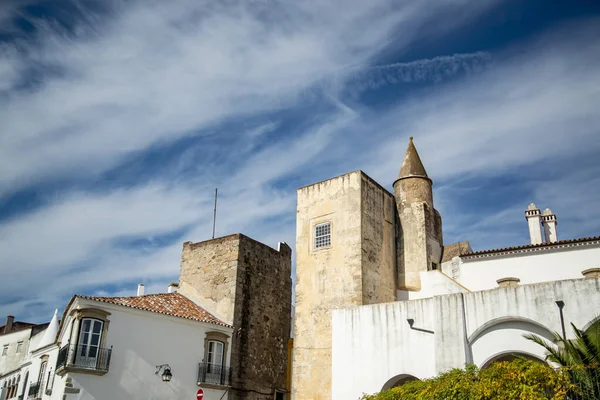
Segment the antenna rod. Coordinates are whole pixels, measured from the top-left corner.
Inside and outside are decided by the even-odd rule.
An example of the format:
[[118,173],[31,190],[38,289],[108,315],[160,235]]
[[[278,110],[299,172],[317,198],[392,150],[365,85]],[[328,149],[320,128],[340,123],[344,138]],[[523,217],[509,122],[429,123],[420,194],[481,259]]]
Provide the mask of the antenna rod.
[[216,218],[217,206],[217,202],[218,188],[216,188],[215,191],[215,198],[214,207],[213,226],[212,239],[214,239],[215,235]]

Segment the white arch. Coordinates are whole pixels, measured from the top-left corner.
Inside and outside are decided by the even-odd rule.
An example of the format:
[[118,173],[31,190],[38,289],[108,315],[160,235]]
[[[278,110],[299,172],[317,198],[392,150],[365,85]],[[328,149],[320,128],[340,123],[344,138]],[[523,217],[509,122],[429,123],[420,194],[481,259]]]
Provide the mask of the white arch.
[[484,324],[472,334],[469,340],[473,363],[481,368],[494,358],[513,353],[520,354],[538,359],[543,360],[545,356],[545,352],[543,348],[537,344],[525,338],[523,334],[534,334],[552,342],[553,338],[551,331],[543,325],[537,322],[526,318],[514,317],[504,317],[491,320]]
[[584,326],[582,330],[583,332],[587,332],[595,323],[600,322],[600,315],[598,316],[597,316],[591,320]]
[[482,363],[481,369],[489,367],[492,364],[497,361],[506,361],[513,358],[522,357],[530,360],[537,361],[541,363],[548,364],[537,355],[528,352],[520,351],[504,351],[491,356]]
[[479,338],[478,337],[491,328],[496,325],[503,324],[509,322],[521,322],[530,324],[538,327],[547,332],[548,338],[552,338],[552,331],[550,330],[544,325],[534,320],[528,318],[516,316],[505,316],[490,320],[478,327],[469,337],[467,342],[472,343]]
[[382,391],[395,387],[399,386],[410,381],[416,380],[420,380],[418,378],[413,375],[409,374],[399,374],[389,379],[383,386],[381,390]]

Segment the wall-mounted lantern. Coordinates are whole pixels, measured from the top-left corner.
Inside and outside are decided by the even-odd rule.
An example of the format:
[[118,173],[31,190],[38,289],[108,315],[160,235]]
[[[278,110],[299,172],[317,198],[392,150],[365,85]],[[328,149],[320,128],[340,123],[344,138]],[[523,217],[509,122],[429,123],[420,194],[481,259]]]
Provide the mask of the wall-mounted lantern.
[[158,375],[162,370],[162,374],[161,377],[164,382],[170,382],[172,377],[171,368],[168,364],[163,364],[155,367],[158,369],[156,370],[155,375]]

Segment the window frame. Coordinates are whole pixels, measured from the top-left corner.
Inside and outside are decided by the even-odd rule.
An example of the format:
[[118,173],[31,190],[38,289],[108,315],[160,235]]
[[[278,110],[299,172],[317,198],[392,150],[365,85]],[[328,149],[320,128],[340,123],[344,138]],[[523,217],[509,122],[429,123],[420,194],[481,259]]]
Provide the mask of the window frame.
[[40,365],[40,369],[38,375],[38,379],[37,381],[40,386],[40,392],[43,393],[44,389],[42,386],[44,382],[47,366],[48,368],[48,360],[47,355],[42,361]]
[[[229,336],[222,332],[214,331],[206,332],[204,340],[204,348],[203,363],[209,364],[209,342],[220,342],[223,346],[222,361],[220,365],[223,367],[228,367],[227,362],[227,358],[229,343]],[[217,365],[216,363],[211,365]]]
[[[85,345],[87,349],[87,354],[84,356],[89,358],[89,351],[91,347],[96,347],[96,354],[93,358],[97,358],[99,353],[102,348],[104,332],[104,326],[106,321],[96,317],[83,316],[80,320],[79,331],[77,337],[77,341],[75,344],[77,351],[76,358],[79,354],[80,346]],[[85,320],[90,320],[90,329],[88,333],[88,343],[82,343],[82,338],[84,331]],[[99,333],[94,333],[93,329],[94,329],[95,322],[99,322],[101,324]],[[99,335],[98,341],[97,345],[92,345],[92,339],[93,335]]]
[[83,308],[79,309],[75,309],[69,314],[72,318],[71,325],[71,330],[68,341],[70,345],[79,346],[80,337],[84,319],[95,319],[102,322],[101,334],[98,347],[102,349],[106,347],[105,344],[110,323],[109,317],[111,313],[98,308]]
[[[208,344],[207,363],[216,366],[223,366],[224,364],[225,355],[224,351],[225,347],[224,341],[211,339],[212,340],[208,340]],[[214,359],[211,363],[211,354],[214,358],[218,354],[217,349],[220,344],[220,359],[216,363]],[[213,346],[213,350],[211,353],[211,343]]]
[[2,351],[1,356],[3,357],[8,355],[9,344],[5,344],[7,345],[4,345]]
[[16,355],[17,354],[22,352],[24,342],[22,341],[21,341],[17,343],[16,351]]
[[[332,231],[332,225],[331,221],[323,221],[314,224],[312,231],[313,235],[313,246],[314,250],[319,250],[329,248],[331,247]],[[326,226],[328,227],[327,233],[323,234],[324,233],[318,234],[319,228]],[[321,241],[321,243],[318,242]]]

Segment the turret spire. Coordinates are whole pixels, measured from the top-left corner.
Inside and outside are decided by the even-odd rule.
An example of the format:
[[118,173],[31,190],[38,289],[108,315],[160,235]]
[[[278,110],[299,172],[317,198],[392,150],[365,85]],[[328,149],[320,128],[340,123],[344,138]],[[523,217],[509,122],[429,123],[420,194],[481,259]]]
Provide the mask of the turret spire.
[[402,164],[397,180],[413,177],[417,177],[424,178],[430,180],[423,165],[415,146],[413,142],[413,137],[411,136]]
[[38,349],[49,345],[55,342],[58,331],[59,326],[58,315],[58,310],[55,310],[53,317],[48,326],[40,342],[39,341]]

